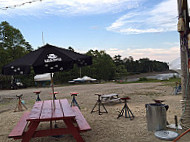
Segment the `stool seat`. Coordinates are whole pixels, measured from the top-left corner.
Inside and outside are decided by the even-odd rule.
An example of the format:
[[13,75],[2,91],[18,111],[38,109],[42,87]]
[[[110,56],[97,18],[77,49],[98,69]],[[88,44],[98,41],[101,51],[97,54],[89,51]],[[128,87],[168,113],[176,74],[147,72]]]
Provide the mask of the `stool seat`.
[[129,100],[131,98],[129,97],[126,97],[122,98],[119,99],[123,100]]
[[160,103],[164,102],[164,100],[154,99],[152,99],[156,102],[154,103]]
[[42,92],[40,91],[35,91],[32,93],[40,94]]
[[[54,92],[54,94],[58,94],[58,92]],[[51,94],[53,94],[52,92]]]
[[17,99],[22,99],[23,94],[19,95],[16,95]]
[[93,95],[102,96],[102,94],[101,94],[97,93]]
[[71,94],[72,97],[73,95],[76,96],[80,93],[74,92],[69,93]]

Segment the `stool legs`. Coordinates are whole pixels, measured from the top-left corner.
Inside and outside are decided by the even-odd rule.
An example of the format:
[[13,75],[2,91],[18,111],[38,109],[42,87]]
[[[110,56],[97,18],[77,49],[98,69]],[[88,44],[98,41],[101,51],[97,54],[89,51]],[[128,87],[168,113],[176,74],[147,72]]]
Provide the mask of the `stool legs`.
[[[134,119],[134,116],[132,112],[129,108],[125,99],[125,104],[121,111],[120,112],[117,118],[117,119],[122,116],[123,116],[123,113],[125,113],[125,118],[130,118],[130,120]],[[127,115],[128,115],[128,116],[127,117]]]
[[18,108],[18,111],[23,111],[22,105],[27,111],[27,108],[23,103],[21,100],[21,97],[18,97],[18,103],[15,108],[14,111],[15,112],[16,112]]
[[35,95],[37,95],[36,101],[41,101],[40,96],[39,98],[39,93]]
[[[98,104],[98,110],[97,110],[100,116],[102,113],[109,113],[108,112],[105,107],[100,98],[100,96],[98,96],[98,99],[93,108],[91,112],[92,113],[97,111],[94,111],[94,110]],[[103,112],[101,110],[101,105],[105,111]]]
[[57,95],[53,94],[54,100],[56,100],[56,96]]
[[71,102],[71,106],[77,106],[80,110],[80,107],[77,101],[76,100],[74,95],[73,94],[73,98]]

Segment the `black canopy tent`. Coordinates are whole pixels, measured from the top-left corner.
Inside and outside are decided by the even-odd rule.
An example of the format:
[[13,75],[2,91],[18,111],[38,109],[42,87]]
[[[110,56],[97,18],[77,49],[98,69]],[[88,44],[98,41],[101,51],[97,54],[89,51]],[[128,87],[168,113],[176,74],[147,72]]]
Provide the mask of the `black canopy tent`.
[[52,73],[69,69],[73,68],[73,65],[76,64],[79,66],[84,66],[93,64],[92,63],[92,58],[89,56],[77,53],[67,49],[57,47],[47,44],[36,50],[31,52],[20,58],[4,66],[2,70],[2,74],[7,75],[14,75],[29,74],[31,69],[31,67],[33,67],[35,74],[50,73]]
[[82,54],[77,53],[73,51],[67,49],[61,48],[48,44],[46,44],[40,48],[27,54],[24,56],[4,66],[2,70],[2,74],[7,75],[16,75],[29,74],[32,66],[35,73],[35,74],[50,73],[51,73],[52,91],[54,95],[53,79],[52,74],[52,73],[62,71],[69,69],[72,69],[74,64],[76,64],[80,67],[82,66],[91,65],[92,63],[92,58],[93,57]]

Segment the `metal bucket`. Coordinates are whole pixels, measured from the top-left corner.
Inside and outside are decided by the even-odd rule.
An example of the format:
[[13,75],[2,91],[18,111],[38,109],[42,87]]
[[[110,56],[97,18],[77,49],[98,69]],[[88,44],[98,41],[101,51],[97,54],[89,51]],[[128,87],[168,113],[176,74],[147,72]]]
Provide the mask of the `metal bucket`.
[[166,118],[166,110],[165,106],[167,105],[163,104],[159,104],[156,103],[152,104],[147,104],[145,105],[146,111],[147,125],[148,131],[154,131],[165,130],[166,128],[167,121]]

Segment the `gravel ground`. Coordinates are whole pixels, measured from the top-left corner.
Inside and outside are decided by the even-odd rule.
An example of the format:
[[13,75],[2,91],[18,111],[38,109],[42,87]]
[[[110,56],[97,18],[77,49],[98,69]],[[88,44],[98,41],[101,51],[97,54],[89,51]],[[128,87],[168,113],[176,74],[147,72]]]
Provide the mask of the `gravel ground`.
[[[88,122],[92,129],[92,130],[81,134],[86,142],[154,142],[160,142],[165,141],[159,139],[154,136],[154,133],[147,130],[146,113],[145,104],[152,103],[154,99],[161,99],[165,100],[165,103],[169,105],[169,109],[167,112],[167,119],[169,123],[174,123],[174,115],[177,115],[179,120],[181,113],[181,106],[180,102],[181,98],[181,95],[172,95],[172,88],[161,83],[138,83],[124,84],[106,83],[104,84],[88,84],[67,86],[59,87],[55,87],[55,91],[58,91],[57,98],[60,99],[66,98],[71,103],[71,99],[70,92],[78,92],[77,100],[81,107],[81,111]],[[1,90],[0,93],[0,142],[10,142],[12,141],[19,142],[20,140],[7,139],[9,134],[18,121],[21,116],[23,112],[13,112],[17,102],[16,95],[23,94],[23,98],[28,109],[30,111],[35,102],[36,96],[32,91],[40,90],[41,92],[40,96],[42,100],[52,99],[51,94],[50,96],[51,90],[50,86],[45,88],[31,88],[15,90]],[[123,107],[123,103],[111,103],[105,105],[107,110],[108,110],[108,114],[99,115],[95,112],[91,114],[90,112],[94,105],[98,97],[94,95],[96,93],[106,94],[115,93],[119,94],[119,97],[129,96],[131,99],[128,104],[130,108],[135,116],[134,120],[122,117],[118,119],[117,118],[119,111]],[[45,142],[49,141],[54,142],[60,141],[69,142],[75,142],[75,139],[70,135],[66,135],[61,138],[48,137],[36,138],[32,138],[31,142]],[[179,140],[179,142],[186,142],[190,140],[190,135],[188,134]],[[182,130],[177,132],[182,133]]]

